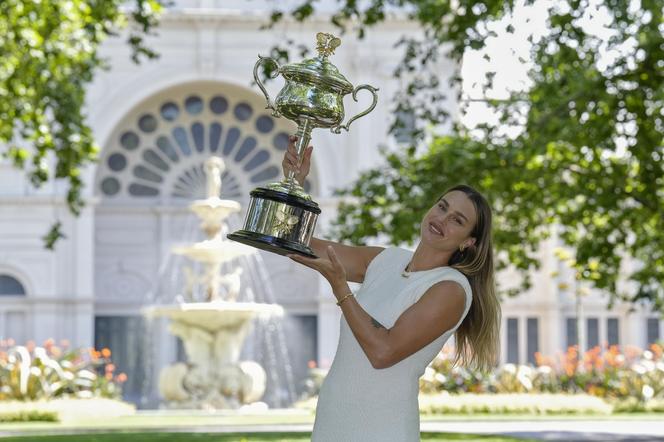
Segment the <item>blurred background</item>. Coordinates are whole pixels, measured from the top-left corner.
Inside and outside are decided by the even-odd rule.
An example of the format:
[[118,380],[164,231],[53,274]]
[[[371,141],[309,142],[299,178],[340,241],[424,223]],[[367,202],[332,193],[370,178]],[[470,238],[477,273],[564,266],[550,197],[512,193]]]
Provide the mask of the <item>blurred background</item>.
[[[146,307],[180,304],[203,290],[185,276],[202,272],[203,267],[172,250],[207,239],[189,205],[208,197],[204,162],[215,155],[224,161],[219,198],[238,202],[243,209],[223,219],[225,232],[240,229],[251,189],[281,179],[281,160],[294,123],[272,117],[251,74],[259,53],[289,64],[315,55],[315,34],[321,30],[340,36],[342,44],[329,59],[354,86],[367,83],[380,89],[378,107],[339,136],[319,128],[313,131],[313,165],[305,187],[321,207],[316,236],[358,244],[416,246],[420,218],[446,188],[463,181],[485,192],[494,207],[498,284],[504,299],[500,365],[513,371],[519,390],[531,390],[515,366],[556,366],[567,376],[558,389],[611,389],[600,382],[578,381],[574,374],[601,369],[597,357],[627,368],[629,357],[661,362],[662,323],[664,256],[662,132],[662,9],[654,1],[386,2],[193,0],[106,2],[9,0],[0,5],[0,238],[0,336],[5,364],[21,365],[14,347],[48,348],[53,359],[83,349],[99,375],[118,387],[111,392],[142,408],[158,408],[164,401],[158,385],[162,368],[189,360],[183,339],[171,333],[169,319],[147,317]],[[223,262],[221,277],[242,268],[239,301],[280,305],[283,317],[255,321],[238,357],[257,361],[266,371],[266,404],[283,408],[315,393],[318,371],[328,369],[336,350],[340,314],[328,285],[314,272],[280,256],[262,252]],[[346,97],[346,119],[364,109],[371,100],[360,92],[357,103]],[[469,381],[453,382],[479,392],[496,390],[489,381]],[[633,386],[639,404],[664,394]],[[451,390],[445,379],[431,377],[422,388]],[[282,76],[266,83],[272,97],[284,85]]]

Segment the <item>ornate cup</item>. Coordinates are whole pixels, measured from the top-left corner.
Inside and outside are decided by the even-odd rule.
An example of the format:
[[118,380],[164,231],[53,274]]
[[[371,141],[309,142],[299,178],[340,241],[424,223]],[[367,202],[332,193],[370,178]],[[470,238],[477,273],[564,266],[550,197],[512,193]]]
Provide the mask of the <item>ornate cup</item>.
[[[341,43],[340,39],[326,33],[317,33],[317,56],[297,63],[280,66],[274,58],[260,56],[254,67],[254,78],[267,100],[267,109],[272,109],[272,116],[284,117],[298,124],[296,148],[299,162],[311,138],[311,131],[316,127],[329,128],[338,135],[342,129],[347,131],[352,122],[372,111],[377,103],[377,89],[367,84],[354,87],[327,59]],[[242,230],[229,234],[227,238],[282,255],[293,253],[316,257],[309,246],[320,210],[318,206],[294,178],[292,170],[283,180],[253,190]],[[343,97],[352,92],[353,99],[357,102],[357,93],[365,88],[373,95],[373,101],[367,109],[351,118],[343,125],[344,116]],[[258,70],[263,63],[273,63],[276,67],[270,78],[282,75],[286,82],[273,103],[258,75]]]

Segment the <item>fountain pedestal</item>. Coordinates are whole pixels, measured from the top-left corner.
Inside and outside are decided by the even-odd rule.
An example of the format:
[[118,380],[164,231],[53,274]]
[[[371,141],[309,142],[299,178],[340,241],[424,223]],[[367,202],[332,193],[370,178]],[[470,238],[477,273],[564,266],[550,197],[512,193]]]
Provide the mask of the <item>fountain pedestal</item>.
[[[220,275],[221,265],[239,257],[256,253],[255,249],[230,241],[223,240],[223,221],[231,214],[242,210],[238,202],[218,198],[221,191],[221,174],[225,167],[222,158],[212,157],[205,164],[207,179],[207,198],[193,202],[190,208],[201,220],[200,226],[208,238],[197,243],[173,248],[173,253],[184,256],[200,264],[203,270],[197,273],[192,267],[184,267],[186,285],[183,299],[195,302],[147,307],[143,312],[149,317],[165,317],[170,319],[169,332],[182,340],[187,360],[162,368],[159,377],[159,390],[166,406],[171,408],[204,409],[235,408],[261,400],[266,388],[266,372],[256,361],[239,361],[241,350],[255,318],[282,315],[284,310],[278,305],[236,301],[241,291],[240,276],[243,270],[239,266],[227,274]],[[219,290],[222,285],[227,289],[223,292]]]
[[239,356],[246,336],[249,332],[255,318],[282,315],[284,310],[278,305],[250,303],[217,301],[218,302],[191,303],[153,307],[145,312],[151,317],[168,317],[171,321],[169,328],[170,332],[182,340],[187,358],[187,363],[177,363],[163,369],[159,379],[159,389],[167,403],[178,408],[235,408],[258,401],[264,395],[266,375],[262,367],[253,361],[240,361]]

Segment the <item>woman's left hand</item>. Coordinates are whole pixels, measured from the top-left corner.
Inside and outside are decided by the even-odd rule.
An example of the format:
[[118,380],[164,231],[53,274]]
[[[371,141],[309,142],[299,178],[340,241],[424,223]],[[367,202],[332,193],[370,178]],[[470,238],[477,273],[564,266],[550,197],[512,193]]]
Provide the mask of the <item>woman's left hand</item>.
[[339,260],[332,246],[328,246],[327,249],[328,260],[322,257],[316,258],[310,258],[295,254],[288,254],[287,257],[306,266],[318,271],[324,277],[328,280],[333,289],[344,285],[347,283],[346,272],[343,266]]

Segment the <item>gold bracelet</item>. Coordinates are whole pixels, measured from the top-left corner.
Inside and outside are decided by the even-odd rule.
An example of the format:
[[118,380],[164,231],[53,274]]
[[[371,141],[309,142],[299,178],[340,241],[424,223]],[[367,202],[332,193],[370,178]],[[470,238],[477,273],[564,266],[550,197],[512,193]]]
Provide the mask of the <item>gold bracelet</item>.
[[348,298],[355,295],[351,292],[345,295],[345,296],[338,300],[336,304],[339,306]]

